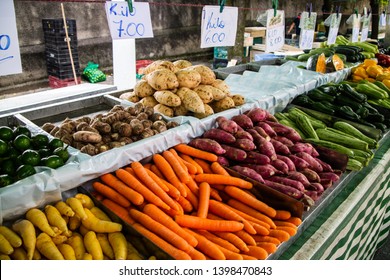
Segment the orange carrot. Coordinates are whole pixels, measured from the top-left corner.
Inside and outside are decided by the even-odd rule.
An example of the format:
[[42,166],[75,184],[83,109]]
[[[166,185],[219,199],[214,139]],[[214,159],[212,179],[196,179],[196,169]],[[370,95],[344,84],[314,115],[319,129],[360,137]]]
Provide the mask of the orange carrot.
[[170,191],[169,190],[169,189],[159,176],[157,175],[149,169],[145,168],[150,177],[166,192]]
[[152,218],[165,226],[173,231],[187,241],[191,246],[195,247],[198,243],[196,239],[175,222],[171,217],[166,214],[154,204],[148,204],[143,208],[143,212]]
[[195,181],[199,183],[202,182],[207,182],[210,184],[220,184],[236,186],[241,188],[248,189],[252,188],[252,183],[240,178],[226,175],[214,174],[209,174],[203,173],[205,174],[197,174],[195,177]]
[[163,201],[150,190],[135,177],[127,171],[124,169],[120,169],[115,170],[116,175],[127,185],[131,188],[140,193],[141,193],[146,200],[157,205],[158,206],[166,209],[170,209],[170,207]]
[[277,227],[276,226],[271,218],[261,213],[257,210],[235,199],[229,199],[227,203],[229,205],[253,217],[266,223],[270,225],[271,228],[275,229]]
[[186,251],[190,250],[190,246],[187,241],[164,225],[153,219],[146,214],[138,210],[134,209],[130,209],[129,213],[131,217],[146,228],[159,236],[172,245],[181,250]]
[[167,242],[166,241],[143,226],[141,224],[135,223],[133,226],[135,230],[137,230],[139,233],[147,238],[175,259],[178,260],[191,260],[191,258],[187,253],[182,250],[178,249]]
[[[227,204],[226,206],[230,208],[230,209],[238,214],[248,221],[256,223],[268,229],[268,230],[272,227],[269,224],[250,215],[231,206]],[[276,229],[276,226],[275,227]]]
[[177,200],[181,195],[179,190],[169,182],[164,179],[160,178],[161,181],[166,185],[168,189],[167,193],[173,198]]
[[265,260],[268,256],[268,254],[266,250],[260,247],[250,245],[248,246],[249,250],[246,254],[257,258],[259,260]]
[[227,249],[222,246],[221,246],[218,244],[215,245],[222,251],[225,256],[227,260],[243,260],[243,258],[240,254]]
[[254,239],[250,234],[243,230],[235,232],[234,233],[232,233],[236,235],[248,245],[256,245],[256,241]]
[[197,232],[205,237],[209,240],[233,252],[238,253],[241,251],[235,246],[227,240],[220,237],[208,231],[204,230],[198,230]]
[[211,163],[210,167],[214,174],[229,175],[230,175],[226,170],[221,164],[217,162],[212,162],[214,163]]
[[187,250],[187,254],[189,254],[189,256],[190,256],[192,260],[206,260],[206,256],[204,254],[193,247],[192,246],[188,252]]
[[146,170],[140,162],[136,161],[131,163],[131,167],[132,167],[136,175],[141,182],[170,207],[174,209],[179,210],[176,203],[173,200],[159,185],[156,181],[153,180],[153,179]]
[[124,207],[129,207],[131,204],[129,200],[125,197],[112,188],[100,182],[96,181],[92,183],[93,189],[100,193],[106,197],[112,200],[118,204]]
[[254,235],[252,236],[256,243],[259,242],[267,242],[275,244],[277,246],[282,242],[278,239],[274,237],[268,236],[258,235]]
[[272,254],[272,253],[276,252],[277,248],[277,247],[274,243],[270,242],[257,242],[256,244],[257,246],[262,248],[266,250],[268,254]]
[[299,226],[302,222],[302,220],[298,217],[292,217],[287,220],[285,221],[295,224],[297,226]]
[[208,239],[201,235],[187,228],[185,228],[186,231],[197,239],[198,243],[199,244],[195,247],[200,251],[204,253],[204,254],[212,259],[219,260],[225,260],[226,258],[224,254],[218,246],[214,243],[208,240]]
[[212,174],[213,174],[213,171],[212,171],[209,163],[205,160],[197,158],[194,158],[194,161],[199,165],[200,165],[203,171],[203,173]]
[[278,239],[282,242],[289,240],[290,236],[286,231],[274,229],[270,229],[270,231],[269,236],[274,237]]
[[127,185],[114,175],[110,173],[106,173],[108,174],[101,175],[100,178],[103,182],[114,189],[125,197],[132,203],[135,205],[139,205],[143,203],[144,201],[144,197],[138,192],[127,186]]
[[213,213],[218,216],[225,218],[227,220],[234,220],[240,222],[242,222],[246,231],[251,234],[256,234],[256,231],[250,223],[241,216],[232,210],[224,203],[212,199],[210,200],[209,201],[209,211]]
[[289,220],[287,219],[291,218],[291,212],[290,212],[286,210],[276,210],[276,213],[274,217],[272,218],[279,220]]
[[134,224],[135,222],[130,216],[128,210],[115,202],[107,198],[102,200],[102,204],[104,205],[119,217],[123,220],[129,224]]
[[290,235],[290,237],[295,235],[297,232],[297,228],[294,228],[286,226],[277,226],[276,230],[277,229],[278,230],[282,230],[286,232]]
[[210,197],[216,200],[217,201],[221,201],[223,200],[218,191],[218,190],[211,188],[211,185],[210,187]]
[[[186,168],[183,163],[182,165],[180,159],[178,160],[173,153],[168,150],[167,150],[163,152],[162,155],[166,160],[169,164],[181,182],[185,184],[188,183],[189,179],[189,174],[187,168]],[[163,171],[162,171],[163,173],[165,172]]]
[[172,148],[168,149],[168,150],[171,154],[172,152],[172,154],[175,158],[178,163],[180,163],[180,164],[185,171],[188,172],[188,168],[187,167],[184,163],[183,159],[179,157],[179,156],[176,150]]
[[144,166],[145,168],[150,170],[150,168],[152,164],[153,163],[145,163]]
[[192,177],[190,177],[190,179],[188,183],[186,184],[189,189],[197,196],[198,196],[199,187],[197,183],[196,183]]
[[199,217],[206,218],[207,216],[209,206],[210,196],[210,186],[207,182],[203,182],[199,184],[199,201],[197,211],[197,216]]
[[214,189],[218,190],[219,191],[223,191],[226,186],[227,185],[217,184],[210,184],[210,186]]
[[184,211],[184,212],[189,213],[193,211],[194,207],[188,199],[183,196],[180,196],[177,201],[182,207]]
[[242,254],[240,254],[243,258],[243,260],[257,260],[257,258],[255,258],[255,257],[240,253]]
[[265,227],[257,223],[250,221],[249,222],[253,227],[255,230],[257,234],[264,235],[268,235],[269,233],[269,232],[268,228]]
[[274,220],[275,225],[278,226],[286,226],[291,227],[295,229],[297,229],[297,226],[294,224],[290,222],[278,220]]
[[154,153],[153,158],[154,163],[167,180],[169,182],[173,185],[180,191],[181,195],[185,197],[186,193],[183,187],[181,182],[170,164],[161,154],[155,154]]
[[203,173],[203,170],[201,166],[195,161],[194,160],[191,156],[181,153],[178,153],[181,158],[187,162],[191,164],[196,167],[197,171],[195,174],[199,174]]
[[155,164],[152,164],[150,168],[150,170],[154,173],[159,177],[162,179],[166,179],[162,173],[160,171]]
[[228,241],[236,247],[241,251],[243,252],[247,252],[249,250],[246,243],[234,233],[226,232],[214,232],[214,234]]
[[198,196],[193,193],[188,186],[184,184],[184,188],[186,189],[187,195],[185,198],[187,200],[191,203],[193,209],[191,210],[197,210],[199,206],[199,201]]
[[223,190],[233,198],[257,210],[271,218],[274,218],[276,214],[276,210],[265,203],[261,201],[255,197],[249,194],[243,190],[237,187],[231,186],[228,186]]
[[179,215],[175,216],[175,220],[180,226],[196,229],[201,229],[213,231],[228,231],[232,232],[241,230],[245,226],[241,223],[236,221],[226,220],[214,220],[206,218],[201,218],[194,216],[188,215]]
[[180,156],[175,149],[172,148],[168,150],[175,156],[177,160],[183,164],[183,168],[185,168],[189,174],[196,174],[197,172],[197,167],[185,160],[181,157]]
[[183,143],[182,143],[173,147],[175,150],[181,153],[186,154],[195,158],[198,158],[213,162],[218,160],[218,156],[212,153],[200,150],[200,149],[195,148]]

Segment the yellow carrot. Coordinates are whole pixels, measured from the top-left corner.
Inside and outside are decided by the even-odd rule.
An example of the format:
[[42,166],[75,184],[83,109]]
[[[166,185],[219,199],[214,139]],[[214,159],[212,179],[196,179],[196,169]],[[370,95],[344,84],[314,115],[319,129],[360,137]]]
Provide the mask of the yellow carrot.
[[38,236],[36,240],[36,246],[40,253],[50,260],[64,260],[63,256],[55,244],[52,240],[49,235],[44,232],[43,232],[38,235]]
[[69,217],[71,217],[75,214],[71,207],[68,205],[63,201],[60,201],[56,203],[55,206],[61,214],[62,215]]
[[93,231],[97,233],[105,233],[121,231],[122,229],[122,225],[118,223],[114,222],[106,221],[98,219],[88,208],[84,208],[87,218],[83,220],[82,219],[82,224],[88,229]]
[[44,208],[47,219],[50,225],[57,227],[65,236],[70,236],[71,234],[68,229],[66,221],[62,218],[61,214],[56,207],[55,207],[51,205],[48,205]]
[[72,209],[76,214],[78,214],[82,221],[83,220],[87,218],[87,217],[85,213],[84,208],[81,201],[78,199],[74,197],[69,197],[66,201],[66,202]]
[[72,246],[68,244],[64,243],[58,245],[57,246],[59,250],[63,256],[65,260],[76,260],[75,252]]
[[90,209],[95,206],[93,201],[88,195],[81,193],[77,193],[74,197],[80,200],[84,208],[86,208]]
[[104,233],[98,233],[96,234],[104,255],[108,257],[109,259],[113,260],[115,257],[115,255],[112,247],[108,239],[108,234]]
[[34,225],[28,220],[24,219],[23,219],[16,222],[12,225],[12,229],[21,236],[21,237],[23,241],[23,245],[26,250],[28,260],[32,260],[36,244],[36,233]]
[[86,250],[84,245],[83,238],[79,233],[73,233],[71,237],[67,240],[67,244],[71,245],[74,250],[75,254],[77,260],[82,260],[84,257],[85,252],[86,254]]
[[22,240],[12,229],[5,226],[0,226],[0,234],[2,234],[12,246],[12,247],[16,248],[21,246],[22,244]]
[[107,214],[102,210],[99,208],[95,206],[91,208],[90,209],[90,210],[98,219],[107,221],[111,221],[111,220]]
[[14,252],[14,248],[12,246],[4,236],[0,233],[0,253],[3,254],[9,255],[13,253]]
[[87,252],[92,255],[93,260],[103,260],[103,252],[99,242],[96,236],[96,233],[92,231],[89,231],[84,237],[84,244]]
[[123,233],[119,232],[115,232],[113,233],[108,233],[108,239],[113,249],[115,257],[115,260],[126,260],[127,258],[127,241]]
[[31,208],[33,209],[28,210],[26,214],[26,218],[35,226],[41,230],[41,231],[46,233],[50,236],[52,237],[56,235],[56,234],[49,224],[49,223],[46,216],[44,212],[39,209],[35,208]]

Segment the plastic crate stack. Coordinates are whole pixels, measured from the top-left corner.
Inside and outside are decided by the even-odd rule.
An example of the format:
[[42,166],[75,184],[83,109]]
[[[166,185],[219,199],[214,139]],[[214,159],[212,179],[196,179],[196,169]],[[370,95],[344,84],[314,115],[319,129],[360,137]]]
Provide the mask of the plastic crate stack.
[[[63,19],[42,19],[45,43],[45,49],[47,70],[49,77],[49,86],[52,88],[57,88],[64,87],[76,84],[72,68],[71,60],[69,52]],[[77,45],[76,21],[69,18],[66,22],[68,30],[68,34],[74,66],[78,83],[81,83],[79,59]]]

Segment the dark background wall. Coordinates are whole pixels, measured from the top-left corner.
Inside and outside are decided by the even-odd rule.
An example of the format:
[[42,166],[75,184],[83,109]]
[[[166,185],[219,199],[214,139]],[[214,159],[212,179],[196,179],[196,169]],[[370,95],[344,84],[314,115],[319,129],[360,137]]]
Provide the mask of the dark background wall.
[[[36,1],[14,0],[18,33],[22,62],[23,73],[14,75],[0,76],[0,96],[18,91],[22,87],[24,91],[29,87],[34,88],[38,84],[47,83],[48,76],[46,66],[44,37],[42,25],[42,19],[62,18],[60,2],[64,4],[66,18],[76,20],[80,69],[84,68],[89,60],[99,64],[101,69],[108,73],[112,70],[112,44],[104,8],[104,1],[100,0],[52,0],[48,1],[40,0]],[[153,59],[161,58],[172,59],[182,58],[192,60],[211,60],[213,56],[213,48],[200,49],[200,29],[202,5],[218,5],[218,0],[186,1],[173,0],[155,1],[143,1],[139,2],[149,2],[154,34],[154,39],[136,39],[136,59]],[[239,6],[239,16],[245,17],[245,26],[258,26],[257,17],[267,9],[271,8],[271,1],[245,0],[245,7]],[[287,27],[298,12],[305,10],[307,1],[279,1],[279,8],[285,11]],[[322,15],[321,11],[323,0],[311,1],[313,8],[318,14],[320,21]],[[346,18],[351,12],[353,7],[346,5],[342,10]],[[370,1],[357,1],[360,9]],[[232,5],[238,1],[226,1]],[[237,38],[238,42],[244,38]]]

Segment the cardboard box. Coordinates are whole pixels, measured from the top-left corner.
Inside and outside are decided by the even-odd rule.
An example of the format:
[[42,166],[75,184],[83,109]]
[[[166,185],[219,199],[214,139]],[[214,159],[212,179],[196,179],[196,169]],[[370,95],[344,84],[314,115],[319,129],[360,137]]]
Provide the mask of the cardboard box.
[[263,39],[266,35],[266,27],[245,27],[245,32],[250,33],[250,37],[263,37]]

